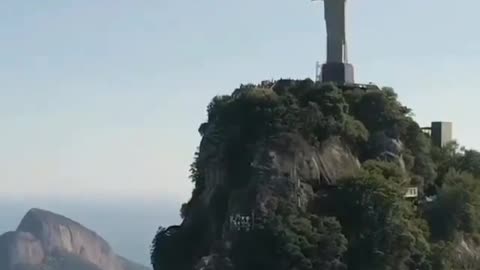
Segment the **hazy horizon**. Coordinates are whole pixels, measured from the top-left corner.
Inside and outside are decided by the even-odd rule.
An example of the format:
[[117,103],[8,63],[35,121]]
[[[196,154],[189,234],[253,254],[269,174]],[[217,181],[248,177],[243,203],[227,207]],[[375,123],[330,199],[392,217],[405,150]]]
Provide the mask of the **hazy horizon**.
[[167,226],[180,223],[179,211],[181,203],[174,203],[163,200],[142,202],[140,197],[136,200],[125,201],[105,200],[101,202],[95,202],[83,200],[53,199],[44,198],[40,199],[0,199],[0,235],[6,232],[15,230],[24,215],[32,208],[39,208],[57,213],[73,220],[96,232],[108,242],[117,254],[136,262],[150,266],[149,253],[150,244],[159,226]]

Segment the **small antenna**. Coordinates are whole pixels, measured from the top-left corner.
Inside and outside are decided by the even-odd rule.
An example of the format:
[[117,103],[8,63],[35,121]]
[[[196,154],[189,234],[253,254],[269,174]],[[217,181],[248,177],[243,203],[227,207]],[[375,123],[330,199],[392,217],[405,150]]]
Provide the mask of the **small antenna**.
[[[315,78],[316,82],[318,82],[322,81],[321,70],[321,65],[319,61],[316,62],[315,71]],[[322,1],[324,0],[311,0],[311,2],[315,2]]]
[[[315,78],[316,82],[320,82],[322,80],[321,75],[321,65],[319,61],[316,62],[315,73]],[[315,0],[311,0],[313,1]]]

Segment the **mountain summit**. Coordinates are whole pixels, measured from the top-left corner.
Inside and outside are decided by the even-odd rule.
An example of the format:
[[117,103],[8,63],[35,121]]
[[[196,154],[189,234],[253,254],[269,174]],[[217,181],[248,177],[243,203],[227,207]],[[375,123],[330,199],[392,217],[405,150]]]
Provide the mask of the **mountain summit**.
[[5,270],[61,270],[65,269],[74,270],[147,270],[148,268],[129,261],[115,254],[109,244],[100,236],[93,231],[66,217],[41,209],[30,209],[22,219],[16,231],[8,232],[0,236],[0,269]]
[[350,85],[315,82],[307,80],[283,80],[242,85],[231,94],[214,97],[207,109],[208,117],[198,130],[202,137],[190,171],[194,187],[191,198],[181,207],[182,223],[168,227],[160,227],[152,245],[151,260],[154,270],[294,270],[374,270],[379,269],[412,270],[433,270],[480,269],[480,152],[459,147],[455,142],[436,144],[433,134],[415,122],[412,111],[401,103],[393,89],[367,85]]

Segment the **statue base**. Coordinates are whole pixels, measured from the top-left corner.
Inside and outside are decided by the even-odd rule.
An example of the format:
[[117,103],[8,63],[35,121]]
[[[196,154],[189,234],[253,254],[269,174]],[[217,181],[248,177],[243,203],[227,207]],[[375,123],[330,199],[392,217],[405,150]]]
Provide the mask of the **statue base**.
[[322,82],[331,82],[343,84],[354,84],[354,69],[352,64],[346,63],[326,63],[322,65]]

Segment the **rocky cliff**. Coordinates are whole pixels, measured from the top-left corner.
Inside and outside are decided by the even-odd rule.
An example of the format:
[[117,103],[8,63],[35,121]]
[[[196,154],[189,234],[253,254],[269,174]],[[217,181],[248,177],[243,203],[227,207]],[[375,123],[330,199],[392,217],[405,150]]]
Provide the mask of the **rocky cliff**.
[[116,255],[108,243],[100,236],[76,222],[63,216],[47,211],[39,209],[31,209],[24,217],[15,231],[6,233],[0,236],[0,269],[5,270],[36,269],[44,269],[61,270],[65,269],[74,270],[144,270],[149,268],[138,265]]
[[412,118],[411,111],[399,102],[391,88],[363,87],[317,83],[308,80],[285,80],[257,85],[242,85],[230,95],[215,97],[208,107],[208,120],[198,128],[202,138],[191,169],[191,178],[195,186],[190,200],[181,207],[182,224],[160,229],[153,241],[152,262],[155,270],[227,269],[246,270],[354,270],[377,269],[404,270],[441,270],[480,269],[480,153],[450,144],[441,148],[431,145],[429,137]]

